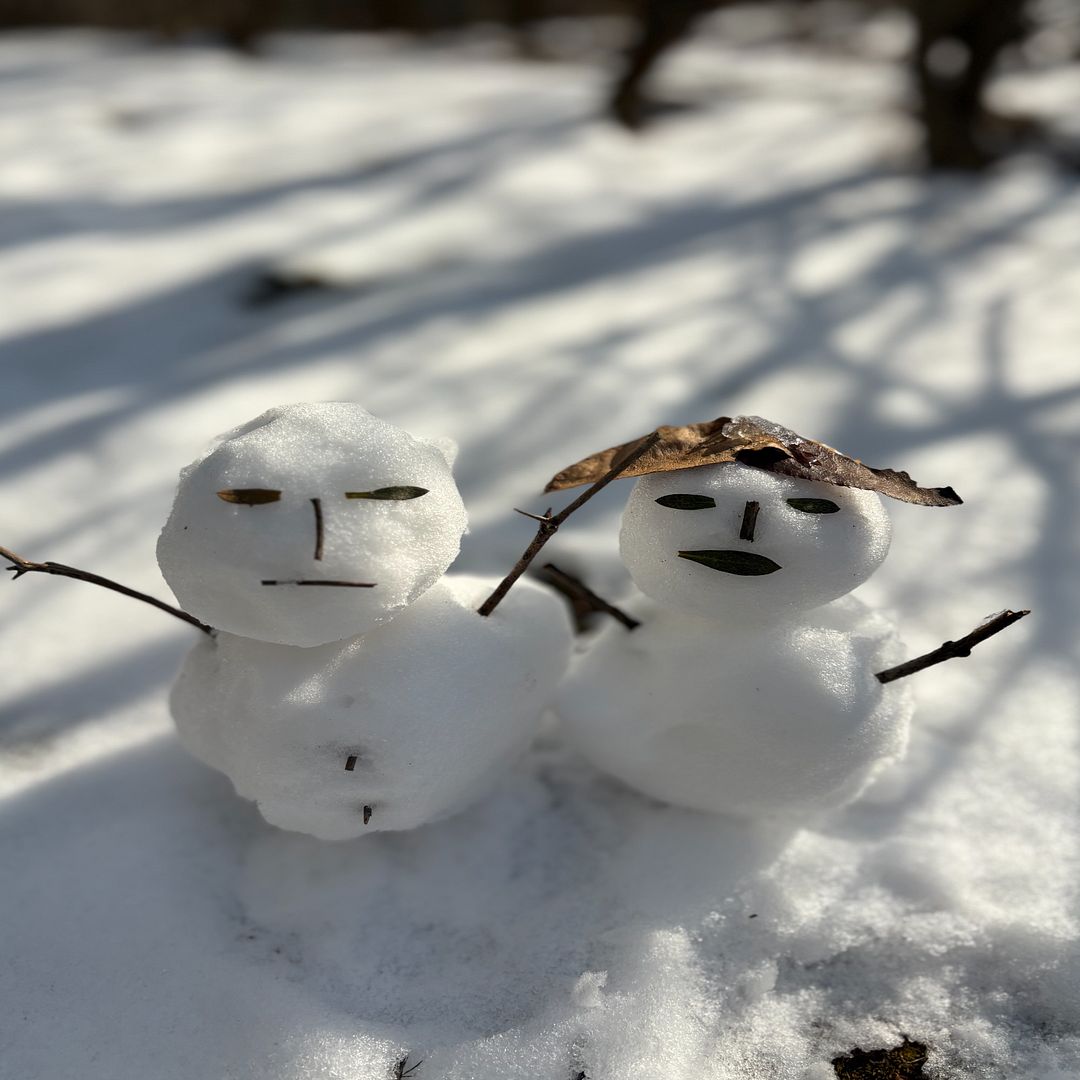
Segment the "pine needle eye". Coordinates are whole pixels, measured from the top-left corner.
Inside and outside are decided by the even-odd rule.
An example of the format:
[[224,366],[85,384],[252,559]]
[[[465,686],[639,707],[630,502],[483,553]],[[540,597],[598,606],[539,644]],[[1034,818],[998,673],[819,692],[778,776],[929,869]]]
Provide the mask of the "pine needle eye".
[[369,491],[355,492],[345,492],[346,499],[364,499],[401,501],[414,499],[427,494],[429,489],[412,486],[390,486]]
[[840,507],[830,500],[810,498],[795,498],[786,500],[791,507],[804,513],[817,514],[830,514],[839,512]]
[[254,488],[248,489],[228,489],[216,492],[219,498],[229,503],[251,506],[260,505],[275,502],[280,500],[282,492],[278,490]]
[[655,499],[659,505],[669,508],[681,510],[697,510],[711,508],[715,508],[716,504],[714,498],[692,494],[671,494]]

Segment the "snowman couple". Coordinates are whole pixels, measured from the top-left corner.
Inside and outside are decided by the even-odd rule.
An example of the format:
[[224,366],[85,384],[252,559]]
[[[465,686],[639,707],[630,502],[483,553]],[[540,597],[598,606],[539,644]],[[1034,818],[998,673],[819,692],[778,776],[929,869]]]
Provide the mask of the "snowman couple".
[[632,631],[611,621],[571,665],[572,635],[561,599],[525,579],[479,615],[495,581],[445,572],[457,555],[468,520],[451,472],[456,447],[448,441],[423,441],[349,402],[278,407],[230,433],[181,473],[176,499],[157,546],[161,570],[190,620],[209,632],[190,652],[169,699],[182,743],[197,757],[225,774],[273,825],[330,840],[414,827],[455,812],[474,799],[527,747],[543,707],[553,702],[568,736],[597,767],[660,801],[710,812],[799,817],[854,799],[878,768],[904,749],[912,701],[904,686],[882,686],[873,673],[899,658],[892,624],[846,594],[868,578],[887,554],[891,526],[878,492],[927,506],[959,503],[951,489],[919,489],[906,474],[875,470],[757,417],[662,429],[648,444],[626,444],[586,459],[555,477],[549,491],[602,481],[618,469],[637,479],[621,524],[620,553],[641,593],[627,606],[640,625]]

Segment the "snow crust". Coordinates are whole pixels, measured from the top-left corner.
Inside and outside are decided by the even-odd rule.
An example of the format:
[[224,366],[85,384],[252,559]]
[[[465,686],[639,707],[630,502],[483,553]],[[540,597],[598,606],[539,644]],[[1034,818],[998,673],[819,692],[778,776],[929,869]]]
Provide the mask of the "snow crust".
[[239,795],[255,800],[263,817],[273,825],[328,840],[343,840],[386,829],[410,829],[451,814],[475,799],[519,756],[537,732],[540,714],[566,669],[571,646],[570,623],[562,604],[549,592],[526,580],[488,618],[475,611],[499,581],[462,575],[443,578],[387,626],[358,637],[313,648],[296,648],[223,633],[192,648],[169,698],[181,741],[196,757],[229,776]]
[[[933,1080],[1070,1080],[1080,1073],[1080,654],[1080,443],[1078,182],[1037,159],[1018,160],[980,181],[914,174],[895,34],[878,25],[873,59],[699,36],[665,69],[666,90],[703,103],[638,140],[597,121],[597,66],[523,65],[480,37],[436,50],[361,38],[277,40],[264,60],[84,33],[7,35],[0,43],[0,150],[3,391],[0,395],[0,543],[25,555],[83,566],[165,597],[153,545],[173,499],[177,466],[199,455],[206,436],[286,401],[354,401],[408,431],[461,444],[456,474],[472,525],[454,571],[500,576],[534,532],[510,507],[544,511],[543,481],[567,462],[665,423],[759,413],[867,461],[961,490],[966,505],[946,511],[895,505],[890,557],[857,594],[872,610],[891,612],[911,655],[928,650],[1006,605],[1034,613],[970,657],[916,677],[909,752],[853,803],[799,829],[668,808],[601,776],[551,732],[470,809],[430,826],[331,844],[277,829],[177,742],[166,695],[196,632],[115,594],[39,575],[0,583],[0,999],[0,1077],[94,1080],[385,1080],[408,1051],[421,1080],[825,1079],[838,1053],[923,1040]],[[546,555],[617,601],[631,591],[616,545],[629,484],[613,484],[558,534]],[[1001,79],[995,98],[1076,122],[1080,89],[1074,65]],[[321,273],[333,286],[257,308],[245,303],[253,278],[266,264]]]
[[[219,630],[282,645],[313,646],[361,634],[384,623],[430,588],[457,556],[468,519],[450,470],[456,446],[436,447],[349,402],[315,402],[276,408],[222,436],[213,448],[182,471],[173,508],[158,541],[158,558],[163,574],[183,608]],[[221,495],[243,499],[247,491],[272,495],[273,502],[225,502]],[[362,498],[394,488],[409,488],[408,498]],[[355,583],[365,587],[300,585],[299,581]]]

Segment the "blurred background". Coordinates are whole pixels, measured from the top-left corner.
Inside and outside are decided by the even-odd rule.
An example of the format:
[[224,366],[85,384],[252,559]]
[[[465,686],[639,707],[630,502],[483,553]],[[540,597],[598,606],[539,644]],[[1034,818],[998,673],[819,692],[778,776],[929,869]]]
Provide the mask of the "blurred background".
[[[880,466],[910,468],[921,482],[984,494],[957,515],[896,514],[922,543],[900,544],[881,598],[910,605],[984,591],[978,615],[1006,601],[992,580],[927,575],[925,541],[971,548],[1016,533],[1003,547],[1016,571],[1056,568],[1027,588],[1043,601],[1048,648],[1076,598],[1061,536],[1077,534],[1072,499],[1052,503],[1061,531],[1034,516],[1074,484],[1080,144],[1080,10],[1074,0],[752,3],[538,0],[189,2],[113,0],[4,0],[0,7],[0,196],[3,542],[38,557],[85,563],[160,591],[152,548],[178,470],[214,434],[287,400],[348,398],[423,434],[449,434],[462,445],[458,472],[473,524],[459,566],[492,572],[511,562],[529,535],[511,507],[536,501],[546,479],[568,462],[657,426],[741,413],[760,413]],[[560,540],[570,562],[618,588],[613,536],[622,490],[616,484]],[[22,615],[53,602],[55,582],[19,589]],[[76,614],[49,629],[73,640],[85,632]],[[1024,516],[1005,510],[1017,489],[1028,491]]]
[[[1077,534],[1073,500],[1053,502],[1062,529],[1051,532],[1049,492],[1072,491],[1076,453],[1080,10],[1073,0],[706,4],[703,0],[4,0],[0,3],[0,410],[3,542],[31,556],[80,563],[162,590],[152,553],[177,471],[215,434],[284,401],[347,398],[423,434],[450,434],[462,447],[458,473],[473,525],[459,567],[496,573],[528,540],[528,524],[510,512],[525,502],[535,511],[543,484],[559,467],[659,425],[756,412],[880,465],[984,496],[955,515],[896,510],[900,542],[881,599],[915,608],[931,596],[965,602],[978,616],[1005,603],[1043,603],[1048,648],[1078,598],[1061,536]],[[621,486],[596,500],[559,544],[574,568],[617,590],[621,574],[613,550]],[[925,541],[1005,552],[1017,572],[1056,571],[1005,598],[993,579],[928,574]],[[60,621],[55,582],[19,589],[20,610],[73,642],[86,633],[77,613]],[[166,646],[155,675],[164,678],[174,659]],[[13,681],[37,685],[33,664]],[[1026,515],[1007,509],[1026,490]]]
[[[1074,0],[931,0],[730,4],[700,0],[413,0],[397,3],[302,0],[190,2],[163,0],[3,0],[0,4],[2,338],[5,373],[0,465],[10,483],[4,534],[40,550],[109,530],[86,554],[93,557],[166,512],[173,473],[213,434],[283,400],[346,397],[416,429],[455,436],[475,533],[462,565],[509,557],[521,530],[506,514],[566,462],[664,423],[759,412],[883,465],[899,466],[932,449],[929,483],[958,482],[942,444],[1010,429],[1014,454],[1032,466],[1035,436],[1022,425],[1051,414],[1075,391],[1076,166],[1080,160],[1080,9]],[[144,546],[138,568],[155,573]]]
[[[820,926],[775,955],[829,956],[867,978],[852,992],[840,981],[829,1016],[873,1010],[954,1057],[959,1075],[1061,1075],[1077,1074],[1077,877],[1080,555],[1080,14],[1075,0],[930,0],[800,3],[263,0],[0,0],[0,543],[30,558],[71,563],[166,597],[153,552],[178,473],[217,434],[287,401],[352,400],[420,435],[451,435],[462,447],[456,470],[472,523],[457,567],[501,576],[534,533],[511,508],[545,509],[544,482],[568,463],[662,425],[755,413],[930,486],[953,485],[966,503],[948,511],[893,504],[893,552],[859,595],[894,614],[913,656],[1008,606],[1035,613],[966,660],[913,680],[920,705],[909,759],[867,798],[803,843],[802,869],[778,889],[801,901],[838,864]],[[18,1038],[24,1072],[71,1073],[58,1030],[79,1042],[80,1075],[160,1075],[160,1061],[192,1062],[185,1075],[307,1075],[296,1061],[331,1049],[338,1012],[324,1029],[291,999],[273,1016],[252,997],[220,1056],[206,1033],[222,1027],[201,971],[241,931],[204,909],[247,856],[244,812],[222,784],[184,758],[171,734],[165,696],[192,635],[152,609],[75,582],[32,576],[0,583],[0,835],[25,887],[12,994],[34,993]],[[415,889],[394,856],[386,880],[410,899],[433,894],[434,920],[484,908],[507,858],[493,820],[448,825],[426,842],[469,874]],[[625,484],[611,484],[547,548],[551,558],[615,599],[629,586],[616,555]],[[505,851],[547,850],[544,884],[587,879],[591,844],[514,792],[523,829]],[[668,843],[642,844],[643,881],[686,881],[686,909],[715,903],[713,830],[702,828],[701,847],[657,871],[648,860]],[[331,993],[317,963],[296,1001],[325,996],[342,1015],[412,1014],[411,982],[397,1001],[354,987],[345,963]],[[519,992],[521,1016],[546,1015],[545,955],[530,969],[514,936],[506,972],[480,965],[494,999]],[[567,930],[563,976],[594,946],[587,920]],[[586,816],[606,787],[569,786],[565,814]],[[170,940],[173,981],[142,989]],[[657,1058],[642,1075],[706,1075],[693,1054],[681,1073]],[[512,1075],[496,1048],[488,1065],[452,1075]],[[469,1021],[486,1034],[510,1023],[495,1009]],[[774,996],[798,999],[801,976],[781,975]],[[810,1061],[825,1054],[814,1030],[798,1028]],[[924,930],[954,917],[958,944]],[[1040,975],[1063,956],[1072,984]],[[299,922],[316,894],[294,889]],[[630,911],[648,898],[614,885]],[[715,955],[742,955],[736,934]],[[99,1001],[103,969],[117,993]]]

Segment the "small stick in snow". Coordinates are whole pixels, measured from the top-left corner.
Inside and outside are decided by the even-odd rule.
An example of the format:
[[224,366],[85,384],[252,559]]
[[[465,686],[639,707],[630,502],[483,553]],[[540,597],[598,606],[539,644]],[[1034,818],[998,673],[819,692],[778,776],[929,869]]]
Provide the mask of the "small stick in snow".
[[264,586],[284,586],[288,585],[305,586],[338,587],[369,588],[375,588],[375,583],[363,583],[338,580],[314,579],[263,579],[260,584]]
[[745,540],[753,542],[756,523],[760,508],[760,504],[755,501],[746,501],[745,508],[740,530],[739,538]]
[[314,510],[316,529],[316,545],[314,555],[315,561],[321,561],[323,557],[324,537],[324,521],[321,503],[321,499],[312,497],[311,501]]
[[549,512],[542,516],[525,514],[540,522],[536,536],[515,565],[477,611],[482,616],[490,615],[512,586],[528,567],[542,548],[571,514],[647,452],[660,440],[659,432],[654,432],[641,440],[626,454],[614,463],[607,473],[588,488],[564,509],[554,516]]
[[144,602],[166,612],[211,636],[215,634],[214,629],[186,612],[163,601],[95,574],[54,562],[32,562],[0,546],[0,555],[12,563],[5,568],[15,572],[14,580],[29,572],[37,572],[79,580],[94,584]]
[[903,678],[950,659],[968,657],[974,646],[998,633],[1030,613],[1030,609],[1017,611],[1007,610],[995,615],[971,632],[957,641],[946,641],[939,647],[924,655],[914,658],[894,667],[875,674],[878,681],[884,684]]
[[347,757],[345,765],[345,771],[354,771],[357,761],[357,755],[354,754]]
[[552,563],[548,563],[543,566],[545,580],[569,599],[576,613],[603,612],[614,618],[630,631],[640,626],[640,621],[635,619],[591,590],[578,578],[562,570]]
[[367,825],[371,818],[372,814],[372,807],[369,805],[364,805],[362,809],[363,819],[363,824]]
[[404,1080],[414,1075],[425,1059],[421,1059],[411,1066],[408,1065],[409,1054],[406,1054],[401,1060],[396,1063],[393,1076],[393,1080]]

